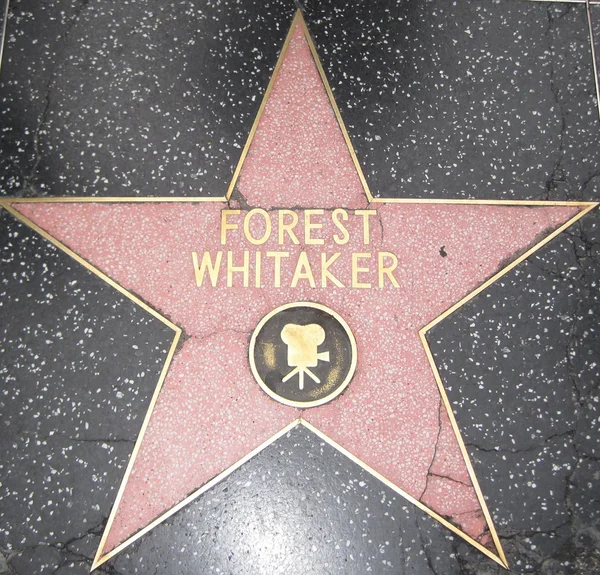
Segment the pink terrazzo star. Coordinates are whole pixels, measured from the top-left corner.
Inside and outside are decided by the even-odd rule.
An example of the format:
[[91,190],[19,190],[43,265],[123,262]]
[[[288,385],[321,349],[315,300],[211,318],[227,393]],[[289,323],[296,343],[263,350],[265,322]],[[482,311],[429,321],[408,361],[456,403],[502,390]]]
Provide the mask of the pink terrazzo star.
[[[9,202],[11,207],[182,328],[188,338],[175,355],[111,518],[95,563],[96,567],[213,480],[226,472],[300,418],[435,516],[443,516],[455,530],[503,565],[505,559],[468,462],[418,331],[474,290],[518,254],[582,213],[582,205],[526,206],[369,202],[317,69],[299,18],[292,27],[291,40],[238,181],[238,190],[249,205],[265,207],[347,208],[349,241],[342,246],[333,239],[338,232],[327,210],[313,219],[323,225],[312,233],[324,243],[315,245],[294,244],[288,236],[281,246],[275,231],[263,245],[251,246],[242,234],[244,211],[229,218],[240,225],[228,232],[226,245],[220,244],[221,210],[236,207],[222,202],[43,203]],[[346,391],[331,403],[302,411],[279,403],[266,395],[251,375],[248,359],[248,339],[261,318],[282,304],[296,301],[320,302],[339,313],[350,326],[357,340],[358,368]],[[281,288],[273,288],[275,260],[263,257],[259,288],[256,284],[256,261],[250,256],[249,287],[243,287],[242,273],[234,274],[232,288],[222,273],[214,286],[207,280],[198,288],[191,253],[209,252],[213,259],[219,250],[232,250],[237,265],[241,264],[244,250],[266,252],[283,250],[290,255],[282,261]],[[400,287],[387,280],[381,286],[375,263],[378,252],[396,253],[399,263],[394,273]],[[307,278],[290,287],[296,261],[303,250],[315,268],[315,288]],[[343,285],[321,287],[320,256],[341,253],[330,270]],[[369,253],[359,280],[372,288],[352,288],[351,253]],[[364,219],[352,212],[367,207],[377,211],[370,221],[370,243],[364,243]],[[266,229],[257,218],[250,231],[259,238]],[[269,212],[274,231],[278,228],[278,211]],[[302,223],[305,211],[294,209]]]

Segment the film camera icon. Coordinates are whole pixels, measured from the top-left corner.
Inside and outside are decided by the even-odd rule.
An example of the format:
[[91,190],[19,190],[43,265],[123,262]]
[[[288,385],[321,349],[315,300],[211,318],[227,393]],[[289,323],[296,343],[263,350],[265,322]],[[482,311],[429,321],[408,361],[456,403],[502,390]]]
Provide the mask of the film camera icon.
[[321,380],[308,368],[313,368],[317,366],[319,361],[330,362],[330,352],[318,352],[317,349],[325,340],[325,332],[323,328],[317,324],[299,325],[290,323],[285,325],[281,332],[281,339],[288,346],[287,355],[288,366],[295,368],[282,379],[282,383],[286,382],[296,374],[299,374],[299,388],[301,391],[304,387],[304,375],[307,375],[318,384]]

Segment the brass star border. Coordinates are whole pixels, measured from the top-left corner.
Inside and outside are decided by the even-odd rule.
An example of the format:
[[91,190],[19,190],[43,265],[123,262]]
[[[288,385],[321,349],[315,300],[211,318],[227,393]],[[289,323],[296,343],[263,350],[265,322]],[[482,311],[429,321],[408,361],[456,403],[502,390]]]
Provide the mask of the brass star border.
[[[296,426],[302,425],[378,479],[387,486],[504,568],[509,569],[508,563],[474,470],[426,336],[431,329],[462,307],[600,204],[600,202],[452,199],[381,198],[372,195],[337,105],[312,39],[300,10],[297,10],[256,116],[225,196],[215,197],[86,197],[19,198],[11,197],[0,199],[0,206],[116,290],[173,330],[174,336],[120,486],[91,569],[94,570],[196,499]],[[497,552],[495,554],[440,515],[393,483],[301,417],[295,420],[245,456],[219,474],[109,552],[104,554],[105,543],[165,379],[182,335],[182,329],[144,301],[129,291],[14,208],[13,203],[184,203],[219,202],[228,205],[233,193],[291,39],[296,23],[301,26],[329,100],[369,203],[452,204],[502,206],[570,206],[582,208],[577,214],[523,253],[422,328],[418,332],[476,493]]]

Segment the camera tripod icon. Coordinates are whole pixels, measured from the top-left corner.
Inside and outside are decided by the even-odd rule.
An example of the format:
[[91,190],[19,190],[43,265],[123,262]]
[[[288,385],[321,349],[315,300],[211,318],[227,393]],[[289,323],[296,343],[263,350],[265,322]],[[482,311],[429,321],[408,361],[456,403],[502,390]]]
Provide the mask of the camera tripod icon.
[[288,366],[293,368],[282,380],[282,384],[291,379],[294,375],[298,374],[299,378],[299,389],[304,390],[304,377],[306,373],[313,381],[319,384],[321,380],[308,368],[313,368],[317,366],[319,361],[330,362],[330,356],[329,351],[321,352],[317,351],[318,346],[324,342],[326,337],[324,329],[320,326],[316,324],[300,325],[290,323],[285,325],[281,332],[281,339],[288,346],[287,353],[287,358]]

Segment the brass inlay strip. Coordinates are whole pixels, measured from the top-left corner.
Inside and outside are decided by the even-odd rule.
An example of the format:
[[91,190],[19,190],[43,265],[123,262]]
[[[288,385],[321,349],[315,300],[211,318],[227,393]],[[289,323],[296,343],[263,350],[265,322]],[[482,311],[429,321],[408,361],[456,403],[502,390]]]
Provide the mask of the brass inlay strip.
[[[421,199],[415,198],[391,198],[375,197],[370,201],[374,203],[395,204],[436,204],[459,205],[478,205],[501,206],[550,207],[595,207],[600,202],[580,201],[528,200],[474,199],[461,199],[425,198]],[[0,206],[24,203],[157,203],[226,203],[226,197],[145,197],[128,198],[124,197],[81,197],[62,196],[58,197],[42,197],[30,198],[10,197],[0,198]]]
[[[57,239],[44,230],[15,208],[12,204],[25,203],[33,203],[29,200],[25,200],[18,198],[4,198],[0,200],[0,205],[20,221],[35,231],[51,243],[66,253],[87,269],[99,277],[104,281],[123,295],[134,302],[146,311],[172,329],[177,333],[182,331],[179,327],[138,297],[128,291],[111,278],[90,263]],[[79,203],[95,203],[95,198],[80,198]]]
[[515,267],[597,206],[598,202],[581,202],[584,208],[574,216],[497,273],[481,285],[437,317],[418,332],[423,345],[445,407],[464,459],[471,480],[489,528],[491,536],[498,551],[502,563],[508,570],[508,563],[480,486],[454,414],[425,333],[468,302]]
[[497,556],[477,541],[463,532],[443,517],[387,479],[363,461],[355,456],[325,434],[302,418],[301,424],[321,438],[347,457],[371,474],[415,506],[426,513],[439,522],[451,531],[472,545],[488,557],[505,568],[509,568],[500,547],[499,550],[501,557]]
[[115,518],[120,502],[122,498],[145,434],[157,401],[180,339],[181,331],[178,327],[178,329],[172,343],[159,378],[158,384],[154,393],[130,458],[114,502],[96,554],[91,569],[92,570],[107,559],[102,558],[102,561],[98,562],[101,557],[101,553],[105,546],[107,538]]
[[598,74],[598,70],[596,58],[595,42],[594,35],[592,17],[590,4],[591,4],[590,0],[586,0],[586,12],[590,45],[592,60],[592,66],[594,77],[595,92],[599,118],[600,121],[600,88]]
[[[423,334],[429,330],[484,290],[523,261],[590,211],[600,204],[598,202],[538,202],[530,202],[529,206],[544,205],[568,206],[570,205],[584,208],[566,222],[543,239],[518,257],[513,261],[456,303],[420,330]],[[525,205],[521,203],[519,205]]]
[[286,37],[280,54],[268,84],[256,116],[237,165],[225,196],[227,201],[230,199],[237,183],[242,168],[252,143],[272,90],[279,71],[291,40],[296,23],[302,18],[300,11],[297,9],[290,28]]
[[169,197],[122,197],[118,196],[114,197],[89,197],[61,196],[59,197],[37,197],[33,198],[29,197],[25,198],[12,197],[0,199],[0,205],[16,203],[82,203],[86,202],[99,203],[210,203],[217,202],[224,203],[228,200],[224,196],[214,197]]
[[4,10],[1,30],[0,41],[0,67],[1,67],[6,39],[7,23],[9,11],[9,0],[4,0],[5,5]]
[[[22,203],[83,203],[87,202],[112,204],[119,203],[226,203],[227,199],[223,197],[138,197],[134,198],[120,197],[81,197],[62,196],[58,197],[51,197],[21,198],[11,197],[0,199],[0,205]],[[587,207],[591,202],[584,201],[521,200],[473,199],[445,199],[389,198],[375,197],[370,201],[374,203],[395,204],[432,204],[510,206],[540,207],[547,206],[555,207],[562,206]]]
[[311,53],[325,89],[347,147],[362,185],[364,191],[368,201],[371,202],[373,197],[361,167],[342,117],[318,54],[316,48],[300,10],[297,13],[304,34],[310,48]]
[[[166,358],[135,444],[105,528],[92,565],[92,570],[107,559],[101,557],[104,547],[131,472],[157,401],[181,336],[182,330],[164,316],[137,297],[132,294],[109,277],[40,227],[14,208],[11,201],[2,198],[0,205],[20,221],[38,233],[44,238],[71,257],[88,270],[146,311],[169,327],[174,330],[175,334]],[[21,203],[18,199],[15,203]]]
[[[192,502],[205,492],[224,479],[256,455],[288,432],[299,424],[300,420],[296,419],[242,458],[199,488],[166,512],[162,514],[145,527],[106,554],[101,554],[110,525],[110,522],[105,529],[105,533],[91,568],[92,571],[126,548],[148,532]],[[116,502],[114,508],[117,508]]]
[[494,524],[475,474],[470,457],[467,451],[449,400],[444,387],[427,340],[425,336],[425,332],[421,330],[419,335],[425,350],[430,366],[432,370],[444,405],[457,440],[473,486],[495,546],[501,563],[507,570],[509,566]]
[[501,206],[515,206],[536,207],[551,206],[549,207],[568,206],[583,207],[591,205],[589,201],[562,201],[540,200],[524,200],[472,199],[430,199],[426,198],[422,199],[408,198],[387,198],[375,197],[372,201],[373,203],[398,204],[437,204],[460,205],[478,205]]

